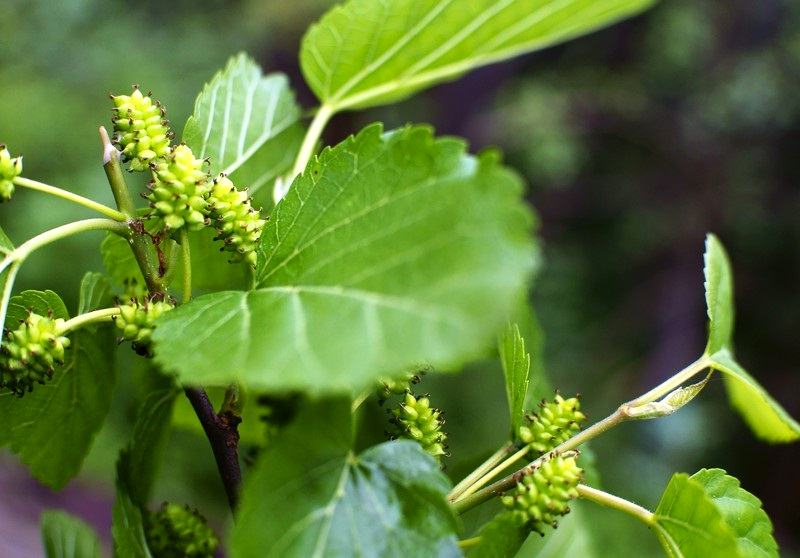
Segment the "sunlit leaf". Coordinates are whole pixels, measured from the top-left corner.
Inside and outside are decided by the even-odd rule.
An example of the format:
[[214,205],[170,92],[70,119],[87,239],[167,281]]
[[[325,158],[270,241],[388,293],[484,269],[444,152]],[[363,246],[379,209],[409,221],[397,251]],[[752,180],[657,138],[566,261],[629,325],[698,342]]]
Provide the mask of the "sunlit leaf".
[[[35,385],[33,391],[20,398],[6,391],[0,394],[0,420],[6,426],[0,430],[0,445],[10,444],[11,448],[30,469],[31,474],[43,483],[56,489],[60,488],[77,473],[110,408],[116,378],[115,357],[116,344],[112,325],[108,324],[93,331],[80,330],[70,335],[71,343],[65,358],[65,365],[56,369],[52,380],[43,385]],[[68,318],[66,309],[58,296],[53,292],[26,291],[11,300],[8,317],[9,321],[18,321],[26,318],[30,308],[44,316],[51,310],[55,318]]]
[[733,290],[732,273],[728,258],[720,241],[714,235],[708,235],[706,243],[705,266],[705,283],[707,307],[709,322],[709,339],[704,355],[710,362],[711,367],[722,372],[730,402],[758,437],[771,442],[790,442],[800,439],[800,426],[735,359],[731,345],[734,320]]
[[300,57],[302,71],[310,87],[321,101],[335,111],[347,108],[361,108],[397,101],[431,85],[453,79],[474,68],[544,48],[605,26],[643,10],[652,4],[652,0],[510,0],[394,0],[390,2],[378,2],[374,0],[351,0],[328,12],[319,22],[311,27],[303,40]]
[[197,97],[194,113],[187,122],[183,132],[183,141],[192,148],[196,158],[209,158],[212,178],[221,172],[230,175],[239,187],[248,187],[251,194],[266,184],[270,184],[276,177],[289,168],[302,140],[302,129],[294,124],[299,120],[300,112],[285,75],[277,74],[263,75],[260,67],[248,56],[242,53],[231,58],[225,68],[216,74]]
[[499,348],[501,362],[504,372],[507,396],[509,405],[511,424],[511,433],[512,439],[516,438],[518,430],[524,416],[524,408],[529,382],[530,356],[525,349],[525,342],[520,334],[519,327],[515,324],[509,326],[505,333],[500,337]]
[[371,448],[359,455],[353,454],[350,401],[344,400],[322,401],[309,405],[264,451],[244,486],[241,508],[231,535],[231,554],[237,558],[301,557],[376,556],[459,556],[456,540],[457,523],[445,498],[450,486],[437,461],[420,449],[416,443],[405,441],[388,442]]
[[64,512],[56,510],[47,510],[42,514],[41,529],[46,558],[101,558],[102,554],[98,536],[92,528],[81,520]]
[[751,494],[740,488],[738,480],[727,475],[721,469],[703,470],[690,477],[685,474],[675,474],[668,485],[656,510],[653,529],[669,556],[683,558],[732,558],[777,557],[777,546],[771,534],[772,527],[768,517],[761,508],[761,502]]
[[477,157],[465,155],[463,142],[453,139],[434,139],[429,128],[411,127],[383,135],[377,125],[331,149],[326,149],[294,183],[288,196],[280,202],[263,232],[254,291],[227,291],[201,296],[162,316],[154,335],[156,360],[167,370],[176,372],[183,384],[222,385],[235,381],[257,389],[327,391],[361,390],[378,379],[425,361],[446,370],[487,351],[489,339],[507,318],[519,293],[526,287],[536,261],[536,248],[530,237],[533,216],[520,200],[521,184],[517,176],[502,167],[491,152]]

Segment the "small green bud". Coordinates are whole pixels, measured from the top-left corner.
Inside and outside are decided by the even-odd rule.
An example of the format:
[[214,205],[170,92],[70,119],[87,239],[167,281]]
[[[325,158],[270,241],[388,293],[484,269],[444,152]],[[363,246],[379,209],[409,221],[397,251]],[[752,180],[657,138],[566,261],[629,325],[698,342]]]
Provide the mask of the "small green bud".
[[501,503],[515,516],[529,525],[530,529],[543,534],[542,528],[543,524],[557,525],[556,517],[566,515],[570,510],[568,502],[578,496],[577,486],[582,480],[583,469],[577,466],[576,455],[563,456],[558,455],[552,457],[537,467],[526,470],[518,481],[514,493],[500,496]]
[[142,356],[150,356],[151,337],[155,324],[155,320],[176,306],[172,303],[167,301],[148,301],[147,299],[142,303],[133,298],[129,304],[119,306],[120,313],[115,318],[115,325],[122,330],[122,339],[131,341],[133,349]]
[[145,530],[148,546],[153,556],[160,558],[212,558],[216,551],[219,541],[205,519],[198,510],[176,504],[165,502],[160,509],[154,512],[145,512]]
[[543,400],[540,404],[539,413],[525,415],[526,423],[520,425],[518,433],[519,440],[535,452],[540,455],[548,452],[567,440],[580,430],[580,425],[586,418],[584,414],[580,412],[580,401],[578,397],[564,399],[560,394],[556,393],[554,401],[550,402]]
[[13,179],[22,172],[22,156],[12,158],[9,152],[4,144],[0,144],[0,203],[10,200],[15,190]]
[[412,371],[408,371],[396,378],[385,378],[380,381],[376,391],[379,403],[381,405],[393,395],[398,395],[406,393],[410,388],[411,384],[418,384],[421,380],[421,376],[426,372],[423,370],[416,370]]
[[221,251],[228,251],[233,253],[230,262],[235,263],[245,261],[254,268],[257,260],[256,250],[262,229],[267,220],[260,217],[260,210],[255,210],[251,205],[251,200],[245,191],[239,191],[226,176],[222,174],[214,180],[212,189],[208,197],[208,211],[211,225],[217,229],[217,235],[213,240],[221,240],[225,243]]
[[18,396],[22,396],[26,392],[32,391],[34,382],[42,384],[52,378],[55,366],[63,364],[66,348],[70,346],[70,341],[66,336],[62,335],[65,321],[60,318],[56,319],[39,315],[31,312],[16,330],[7,330],[0,352],[0,387],[7,387]]
[[113,141],[120,147],[123,161],[130,161],[130,170],[141,171],[146,170],[151,163],[168,155],[173,134],[169,131],[168,120],[164,119],[166,112],[158,102],[154,103],[150,95],[143,95],[138,86],[134,85],[134,89],[131,95],[111,96],[114,106],[112,120],[115,133]]

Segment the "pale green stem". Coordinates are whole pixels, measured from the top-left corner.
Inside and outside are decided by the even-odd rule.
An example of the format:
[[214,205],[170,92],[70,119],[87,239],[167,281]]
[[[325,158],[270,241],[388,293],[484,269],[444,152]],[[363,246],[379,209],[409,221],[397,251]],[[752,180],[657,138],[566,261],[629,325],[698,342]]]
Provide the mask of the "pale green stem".
[[619,497],[586,485],[581,484],[576,487],[580,497],[623,512],[643,522],[649,527],[655,524],[655,514],[643,507]]
[[466,549],[474,547],[478,545],[481,541],[481,537],[480,536],[458,541],[458,546],[462,549]]
[[528,447],[525,447],[520,449],[479,479],[475,483],[464,490],[463,493],[458,496],[458,499],[462,499],[471,495],[481,488],[502,472],[504,470],[523,457],[530,451]]
[[104,127],[100,127],[99,130],[103,145],[103,165],[113,194],[119,210],[131,221],[135,220],[137,217],[136,207],[131,196],[125,180],[124,173],[121,164],[119,151],[111,144],[107,131]]
[[314,152],[318,141],[326,125],[334,113],[331,106],[322,104],[314,116],[305,136],[294,165],[289,180],[292,180],[303,171]]
[[[709,366],[709,361],[706,355],[699,359],[643,395],[620,406],[615,412],[569,439],[552,450],[549,454],[562,454],[567,451],[574,449],[593,438],[621,423],[631,419],[631,410],[637,407],[664,397]],[[453,503],[454,508],[459,514],[490,499],[500,493],[513,487],[515,483],[514,477],[525,468],[523,468],[480,490]],[[542,460],[544,456],[532,462],[526,467],[538,465]]]
[[13,182],[16,185],[45,193],[73,202],[98,212],[108,217],[117,221],[126,221],[126,215],[114,209],[92,200],[54,186],[20,176],[14,178]]
[[[0,333],[4,325],[13,286],[18,272],[21,266],[21,262],[14,261],[8,271],[8,275],[6,278],[2,294],[2,298],[0,301]],[[2,343],[3,336],[0,335],[0,346]]]
[[120,308],[105,308],[82,314],[66,321],[58,333],[60,335],[75,331],[93,323],[99,323],[107,321],[120,314]]
[[183,268],[183,303],[187,302],[191,300],[192,286],[192,266],[188,231],[183,227],[180,232],[180,240],[182,252]]
[[[507,442],[478,467],[458,483],[451,491],[448,496],[448,501],[453,502],[463,497],[464,493],[468,491],[473,492],[491,479],[482,482],[490,472],[495,471],[498,464],[505,462],[509,452],[513,450],[514,446],[512,442]],[[478,484],[477,488],[470,491],[470,488]]]
[[366,389],[357,397],[354,400],[351,405],[351,413],[355,413],[364,401],[373,393],[374,389]]

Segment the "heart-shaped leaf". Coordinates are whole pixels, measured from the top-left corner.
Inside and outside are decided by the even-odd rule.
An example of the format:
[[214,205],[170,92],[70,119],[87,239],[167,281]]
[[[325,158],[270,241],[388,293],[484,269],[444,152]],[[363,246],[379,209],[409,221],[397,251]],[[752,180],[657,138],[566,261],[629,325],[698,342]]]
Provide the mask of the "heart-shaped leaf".
[[303,41],[300,56],[301,67],[307,83],[323,104],[333,112],[348,108],[363,108],[400,100],[426,87],[456,78],[474,68],[544,48],[608,25],[643,10],[652,4],[652,0],[472,0],[393,0],[389,3],[370,0],[352,0],[332,9],[316,24],[310,28]]
[[475,158],[464,153],[464,143],[453,139],[434,139],[428,127],[410,127],[383,135],[377,125],[331,149],[326,149],[293,184],[288,196],[278,204],[262,235],[254,291],[223,291],[200,297],[162,316],[154,333],[156,361],[168,370],[176,372],[184,384],[225,385],[233,381],[258,389],[283,390],[296,389],[321,392],[360,390],[385,377],[425,361],[448,370],[488,350],[488,343],[527,284],[536,262],[536,248],[530,237],[532,215],[520,200],[521,184],[517,176],[502,167],[490,152]]

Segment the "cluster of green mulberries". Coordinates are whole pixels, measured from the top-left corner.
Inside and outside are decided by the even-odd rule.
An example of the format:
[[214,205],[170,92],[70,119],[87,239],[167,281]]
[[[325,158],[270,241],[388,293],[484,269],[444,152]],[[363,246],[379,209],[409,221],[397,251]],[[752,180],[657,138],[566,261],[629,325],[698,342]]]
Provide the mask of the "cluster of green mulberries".
[[219,541],[203,516],[195,509],[185,506],[165,502],[159,510],[145,513],[145,530],[148,546],[153,556],[160,558],[210,558],[214,556]]
[[114,104],[112,122],[115,133],[113,141],[121,149],[123,161],[130,162],[130,170],[141,171],[148,169],[151,162],[166,157],[169,153],[173,134],[169,129],[164,108],[157,102],[153,102],[150,94],[144,95],[136,84],[131,95],[110,96]]
[[238,190],[226,176],[221,174],[214,182],[208,197],[208,209],[211,225],[217,229],[217,235],[214,240],[221,240],[225,243],[222,250],[232,252],[231,262],[238,262],[245,261],[252,266],[256,265],[257,255],[255,251],[260,237],[260,232],[267,220],[261,218],[260,210],[255,210],[251,205],[251,200],[245,191]]
[[15,189],[13,179],[21,173],[22,169],[22,156],[12,158],[9,152],[4,144],[0,144],[0,203],[11,199]]
[[578,497],[577,485],[582,481],[583,470],[577,464],[575,455],[563,456],[557,454],[540,465],[529,469],[517,482],[516,488],[512,494],[503,494],[500,499],[508,511],[533,530],[543,534],[542,528],[543,524],[557,525],[556,517],[569,513],[569,501]]
[[413,440],[419,443],[426,452],[436,457],[449,455],[445,443],[447,434],[441,430],[444,423],[441,410],[430,407],[430,401],[428,396],[417,397],[407,390],[403,400],[396,409],[389,409],[391,429],[388,434],[394,438],[400,438]]
[[31,391],[34,383],[44,384],[46,380],[51,379],[56,365],[63,365],[66,348],[70,346],[70,341],[63,333],[64,319],[55,319],[31,312],[16,330],[6,331],[0,351],[0,387],[6,387],[21,397],[27,391]]
[[518,436],[521,442],[540,455],[548,452],[567,440],[580,430],[581,424],[586,418],[584,414],[580,412],[580,402],[578,397],[565,399],[557,392],[554,399],[551,403],[544,399],[540,404],[538,413],[525,415],[526,422],[519,426]]
[[136,299],[132,299],[130,304],[119,305],[120,314],[115,317],[114,321],[118,328],[122,330],[122,340],[131,341],[132,347],[138,354],[145,356],[151,356],[150,350],[151,340],[155,320],[166,312],[174,308],[176,304],[166,301],[149,301],[145,299],[143,303]]
[[153,170],[153,179],[148,186],[147,198],[153,211],[152,215],[161,220],[165,230],[177,230],[185,227],[191,231],[201,230],[206,225],[208,203],[206,199],[211,189],[207,173],[203,171],[204,161],[195,158],[190,148],[185,143],[174,147],[166,158],[159,161]]

